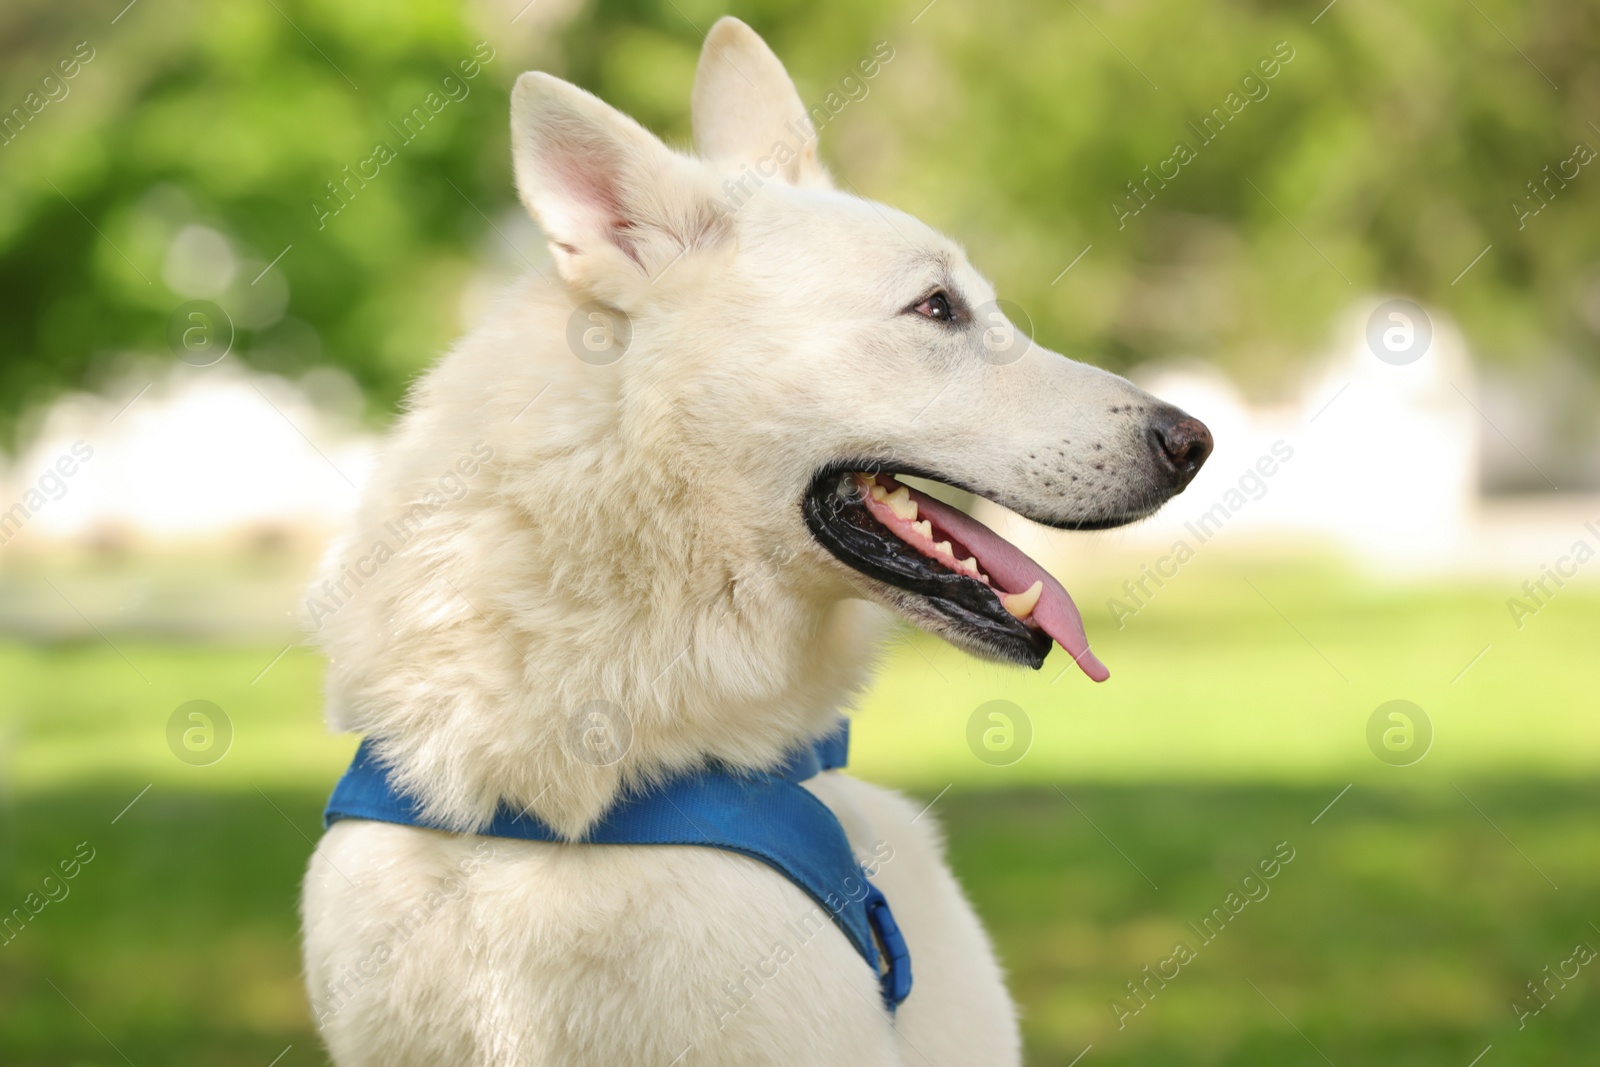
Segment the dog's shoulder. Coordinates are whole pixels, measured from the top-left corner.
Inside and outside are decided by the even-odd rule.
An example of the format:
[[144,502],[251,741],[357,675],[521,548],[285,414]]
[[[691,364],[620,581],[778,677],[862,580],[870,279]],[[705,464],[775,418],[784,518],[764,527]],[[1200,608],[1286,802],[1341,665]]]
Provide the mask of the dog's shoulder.
[[[692,1046],[695,1064],[765,1063],[774,1047],[807,1049],[795,1063],[899,1063],[882,1011],[876,978],[815,902],[779,873],[746,857],[707,848],[680,846],[572,846],[447,834],[377,823],[348,821],[335,824],[314,857],[306,888],[306,956],[314,1009],[332,1045],[347,1033],[369,1053],[372,1034],[393,1033],[412,1052],[417,1046],[493,1048],[498,1041],[545,1051],[531,1062],[668,1063]],[[442,977],[470,990],[470,997],[412,997]],[[424,1018],[400,1019],[401,1005]]]

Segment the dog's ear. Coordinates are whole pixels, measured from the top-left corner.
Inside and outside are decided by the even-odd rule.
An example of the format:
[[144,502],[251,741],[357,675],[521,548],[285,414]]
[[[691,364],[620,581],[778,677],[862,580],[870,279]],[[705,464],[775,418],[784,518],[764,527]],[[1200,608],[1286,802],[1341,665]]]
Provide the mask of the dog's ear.
[[697,151],[703,157],[722,166],[752,164],[764,178],[774,173],[793,186],[832,187],[818,156],[816,132],[794,84],[778,58],[755,31],[738,19],[727,15],[714,24],[703,45],[692,93],[692,118]]
[[568,282],[621,306],[691,250],[719,245],[729,236],[728,221],[715,205],[715,193],[702,164],[673,152],[636,122],[580,88],[544,73],[521,74],[513,90],[511,139],[515,177],[521,199],[547,235],[560,273]]

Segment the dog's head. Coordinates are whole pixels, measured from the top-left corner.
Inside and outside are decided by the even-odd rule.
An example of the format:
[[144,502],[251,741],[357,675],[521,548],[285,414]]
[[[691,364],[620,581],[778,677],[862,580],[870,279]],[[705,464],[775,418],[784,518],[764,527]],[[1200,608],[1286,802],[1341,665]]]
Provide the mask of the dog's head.
[[1110,373],[1063,357],[1026,338],[1000,308],[994,290],[955,243],[910,216],[836,189],[817,158],[814,124],[779,60],[747,25],[727,17],[706,40],[692,97],[697,158],[675,153],[636,123],[582,90],[545,74],[523,74],[513,96],[513,142],[518,191],[549,237],[558,269],[571,288],[626,317],[633,342],[625,357],[629,386],[665,401],[677,423],[672,455],[714,481],[724,517],[768,556],[814,571],[820,587],[878,601],[974,653],[1038,667],[1055,640],[1096,680],[1107,672],[1090,653],[1078,612],[1060,584],[1023,553],[960,511],[900,482],[894,475],[916,476],[967,490],[1052,528],[1101,530],[1145,517],[1188,484],[1212,449],[1203,424]]

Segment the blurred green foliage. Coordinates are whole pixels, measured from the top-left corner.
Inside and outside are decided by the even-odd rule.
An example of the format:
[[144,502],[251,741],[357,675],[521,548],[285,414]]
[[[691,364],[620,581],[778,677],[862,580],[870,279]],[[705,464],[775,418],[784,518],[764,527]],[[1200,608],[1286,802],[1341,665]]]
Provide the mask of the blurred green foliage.
[[[393,402],[404,382],[436,355],[455,329],[454,302],[485,220],[475,203],[493,211],[505,200],[506,77],[493,60],[476,79],[461,82],[458,67],[479,41],[452,4],[309,4],[254,0],[244,4],[139,3],[111,25],[121,3],[70,10],[46,3],[7,5],[4,105],[18,104],[77,42],[87,41],[94,57],[0,152],[0,289],[5,293],[0,395],[11,416],[60,385],[77,383],[125,349],[166,352],[167,318],[183,298],[162,282],[166,252],[186,224],[206,225],[226,235],[242,260],[221,305],[242,320],[263,291],[250,282],[275,257],[290,294],[286,313],[256,330],[242,329],[236,349],[250,362],[290,374],[325,360],[347,367],[383,406]],[[355,192],[349,208],[321,222],[314,204],[329,201],[326,184],[369,157],[380,139],[395,144],[401,156]],[[470,91],[438,112],[407,145],[392,128],[453,75]]]
[[[1417,0],[1404,5],[1232,2],[1199,6],[1164,0],[1136,4],[850,0],[603,0],[599,2],[242,0],[238,3],[12,0],[0,14],[0,108],[25,115],[0,140],[0,420],[61,388],[101,377],[125,351],[164,351],[167,318],[182,298],[162,281],[172,239],[190,222],[225,233],[242,262],[221,304],[245,322],[236,349],[246,361],[288,373],[325,361],[349,368],[381,412],[460,329],[458,293],[504,232],[497,220],[511,205],[505,90],[521,68],[538,66],[566,75],[683,144],[688,92],[701,33],[727,9],[751,22],[787,61],[808,103],[820,103],[881,40],[895,57],[825,128],[822,149],[846,187],[908,209],[961,239],[1047,344],[1118,367],[1149,357],[1202,356],[1270,389],[1326,340],[1333,316],[1366,290],[1396,291],[1454,313],[1482,352],[1530,364],[1557,354],[1597,362],[1600,299],[1600,166],[1573,163],[1576,144],[1600,145],[1600,6],[1594,2]],[[482,42],[497,58],[322,229],[313,203]],[[1195,150],[1173,178],[1148,185],[1148,207],[1127,216],[1128,185],[1171,158],[1179,141]],[[40,84],[82,41],[94,54],[54,101]],[[281,313],[250,279],[287,248],[263,286],[289,295]],[[1216,107],[1228,121],[1208,144],[1192,128]],[[1267,80],[1260,62],[1291,54]]]

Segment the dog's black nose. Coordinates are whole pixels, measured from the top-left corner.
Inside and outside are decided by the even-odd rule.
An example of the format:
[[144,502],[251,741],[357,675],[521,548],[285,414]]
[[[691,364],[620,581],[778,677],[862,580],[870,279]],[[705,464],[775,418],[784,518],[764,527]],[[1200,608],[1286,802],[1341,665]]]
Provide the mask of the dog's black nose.
[[1180,491],[1190,483],[1212,451],[1213,439],[1207,427],[1200,421],[1176,408],[1167,408],[1157,413],[1153,420],[1151,433],[1158,452],[1172,468],[1176,480],[1175,492]]

